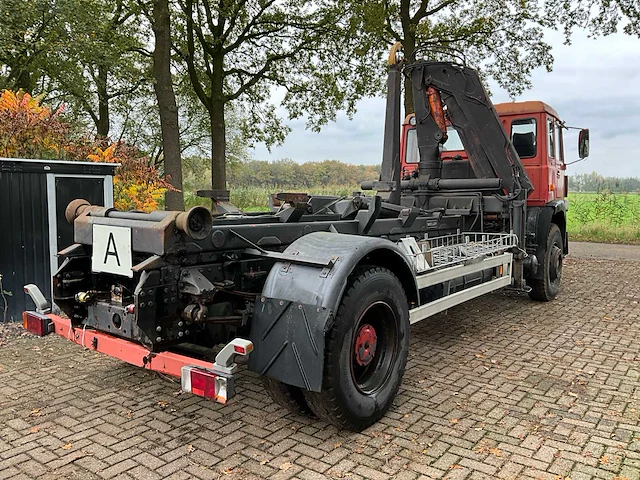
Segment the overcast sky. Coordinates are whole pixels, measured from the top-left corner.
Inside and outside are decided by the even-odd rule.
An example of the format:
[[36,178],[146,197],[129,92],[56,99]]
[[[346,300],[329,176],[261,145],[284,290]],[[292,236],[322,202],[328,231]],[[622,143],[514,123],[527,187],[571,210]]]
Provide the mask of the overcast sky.
[[[554,68],[550,74],[543,69],[536,70],[532,77],[533,88],[515,100],[542,100],[554,107],[567,125],[590,128],[590,158],[567,168],[570,174],[596,171],[606,176],[640,176],[640,39],[619,34],[591,40],[584,35],[574,35],[572,45],[563,45],[563,36],[551,31],[546,40],[553,46]],[[362,100],[358,106],[358,112],[351,122],[345,115],[340,115],[335,123],[330,123],[318,134],[304,129],[305,119],[289,122],[292,129],[283,146],[273,148],[270,154],[263,146],[256,147],[254,157],[259,160],[272,160],[290,158],[300,162],[334,159],[355,164],[375,164],[381,161],[384,107],[384,98]],[[577,159],[577,134],[570,134],[565,140],[565,160]],[[495,85],[490,85],[495,103],[509,101],[509,96]]]

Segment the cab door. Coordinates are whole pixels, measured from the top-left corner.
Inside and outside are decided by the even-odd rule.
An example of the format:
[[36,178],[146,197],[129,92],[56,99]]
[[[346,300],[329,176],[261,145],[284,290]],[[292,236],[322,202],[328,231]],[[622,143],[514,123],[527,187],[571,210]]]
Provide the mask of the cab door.
[[546,146],[548,174],[548,201],[565,198],[565,184],[562,165],[563,161],[560,122],[552,116],[547,113],[545,122],[546,130],[546,137],[547,139]]

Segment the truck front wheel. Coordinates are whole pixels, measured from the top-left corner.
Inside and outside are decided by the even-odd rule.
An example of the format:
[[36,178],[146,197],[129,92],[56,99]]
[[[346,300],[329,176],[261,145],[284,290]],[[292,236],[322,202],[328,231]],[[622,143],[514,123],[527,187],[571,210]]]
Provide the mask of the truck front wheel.
[[533,279],[528,282],[532,289],[529,293],[531,299],[541,301],[549,301],[555,298],[559,290],[562,276],[563,254],[563,238],[559,227],[555,224],[551,224],[547,238],[545,254],[540,266],[542,270],[542,279]]
[[303,391],[308,405],[318,417],[339,427],[359,431],[371,425],[381,418],[391,405],[400,386],[406,365],[409,345],[409,317],[407,297],[399,280],[389,269],[371,266],[357,268],[351,276],[335,318],[334,324],[327,337],[322,392]]

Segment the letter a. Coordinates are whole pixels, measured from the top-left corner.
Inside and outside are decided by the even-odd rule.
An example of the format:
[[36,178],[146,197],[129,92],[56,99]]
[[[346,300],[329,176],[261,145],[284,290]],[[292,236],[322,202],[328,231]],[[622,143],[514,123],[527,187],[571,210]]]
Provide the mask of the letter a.
[[[105,265],[107,264],[107,260],[109,256],[115,256],[118,266],[120,267],[121,265],[118,254],[116,246],[116,243],[112,232],[110,232],[105,255],[103,263]],[[113,250],[111,250],[111,246],[113,246]]]

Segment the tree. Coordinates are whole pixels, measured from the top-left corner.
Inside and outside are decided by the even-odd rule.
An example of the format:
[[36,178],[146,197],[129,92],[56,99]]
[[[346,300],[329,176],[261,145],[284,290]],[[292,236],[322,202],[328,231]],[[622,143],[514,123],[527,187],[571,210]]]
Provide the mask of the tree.
[[164,178],[148,158],[134,146],[121,142],[110,142],[103,138],[91,139],[90,135],[77,136],[69,124],[61,118],[62,106],[55,110],[40,102],[43,97],[33,97],[27,92],[4,90],[0,94],[0,156],[24,158],[44,158],[119,163],[114,179],[114,200],[116,208],[150,211],[156,209],[166,190],[173,188]]
[[42,78],[48,51],[55,39],[53,26],[55,22],[55,9],[52,2],[44,0],[3,0],[0,5],[0,88],[16,90],[20,89],[28,93],[33,93],[38,81]]
[[[473,67],[478,68],[485,77],[491,77],[513,96],[517,96],[530,86],[529,77],[533,69],[544,65],[550,71],[553,59],[550,53],[550,46],[543,41],[542,27],[550,23],[543,15],[536,0],[497,0],[493,1],[477,0],[366,0],[349,2],[352,20],[363,34],[359,38],[381,54],[395,41],[403,42],[406,57],[411,58],[417,53],[431,59],[455,58],[461,60]],[[405,82],[405,93],[404,104],[406,113],[413,112],[413,93],[408,78]],[[415,50],[422,46],[426,47],[421,53]]]
[[120,102],[120,108],[126,112],[130,100],[144,84],[149,84],[149,63],[150,53],[144,49],[145,39],[144,25],[136,3],[131,0],[118,0],[114,2],[103,0],[59,0],[56,4],[56,32],[59,38],[58,47],[50,51],[47,68],[47,73],[54,83],[56,92],[70,101],[77,111],[83,111],[91,118],[99,136],[108,137],[112,126],[112,112],[116,102]]
[[176,190],[167,190],[165,194],[165,209],[170,210],[184,210],[184,200],[182,191],[182,174],[179,125],[178,120],[178,110],[173,85],[171,70],[171,26],[169,6],[168,0],[153,0],[153,28],[155,39],[155,46],[153,54],[153,66],[154,88],[158,104],[162,134],[162,145],[165,173]]
[[355,101],[363,95],[376,93],[379,89],[376,73],[367,68],[353,71],[349,56],[344,54],[356,41],[342,8],[335,2],[310,3],[302,0],[222,0],[215,2],[208,0],[179,0],[181,32],[174,38],[179,56],[186,66],[187,75],[195,93],[209,115],[211,134],[212,185],[214,189],[226,189],[226,117],[231,107],[244,118],[241,127],[248,142],[262,141],[269,145],[282,141],[288,131],[282,124],[270,99],[277,89],[284,95],[281,104],[293,119],[307,114],[308,126],[316,128],[334,118],[337,110],[344,106],[351,115],[355,110]]
[[564,28],[565,35],[569,43],[572,32],[577,29],[585,29],[593,36],[615,34],[620,28],[628,35],[640,37],[640,3],[636,0],[546,0],[547,17],[553,20],[555,26]]
[[4,0],[0,5],[0,88],[21,89],[27,92],[45,92],[49,100],[57,101],[61,99],[70,106],[66,113],[82,123],[92,121],[98,134],[105,137],[111,134],[114,122],[118,127],[132,124],[131,103],[138,103],[139,98],[152,95],[150,76],[150,53],[143,48],[148,43],[149,27],[142,20],[134,0]]

